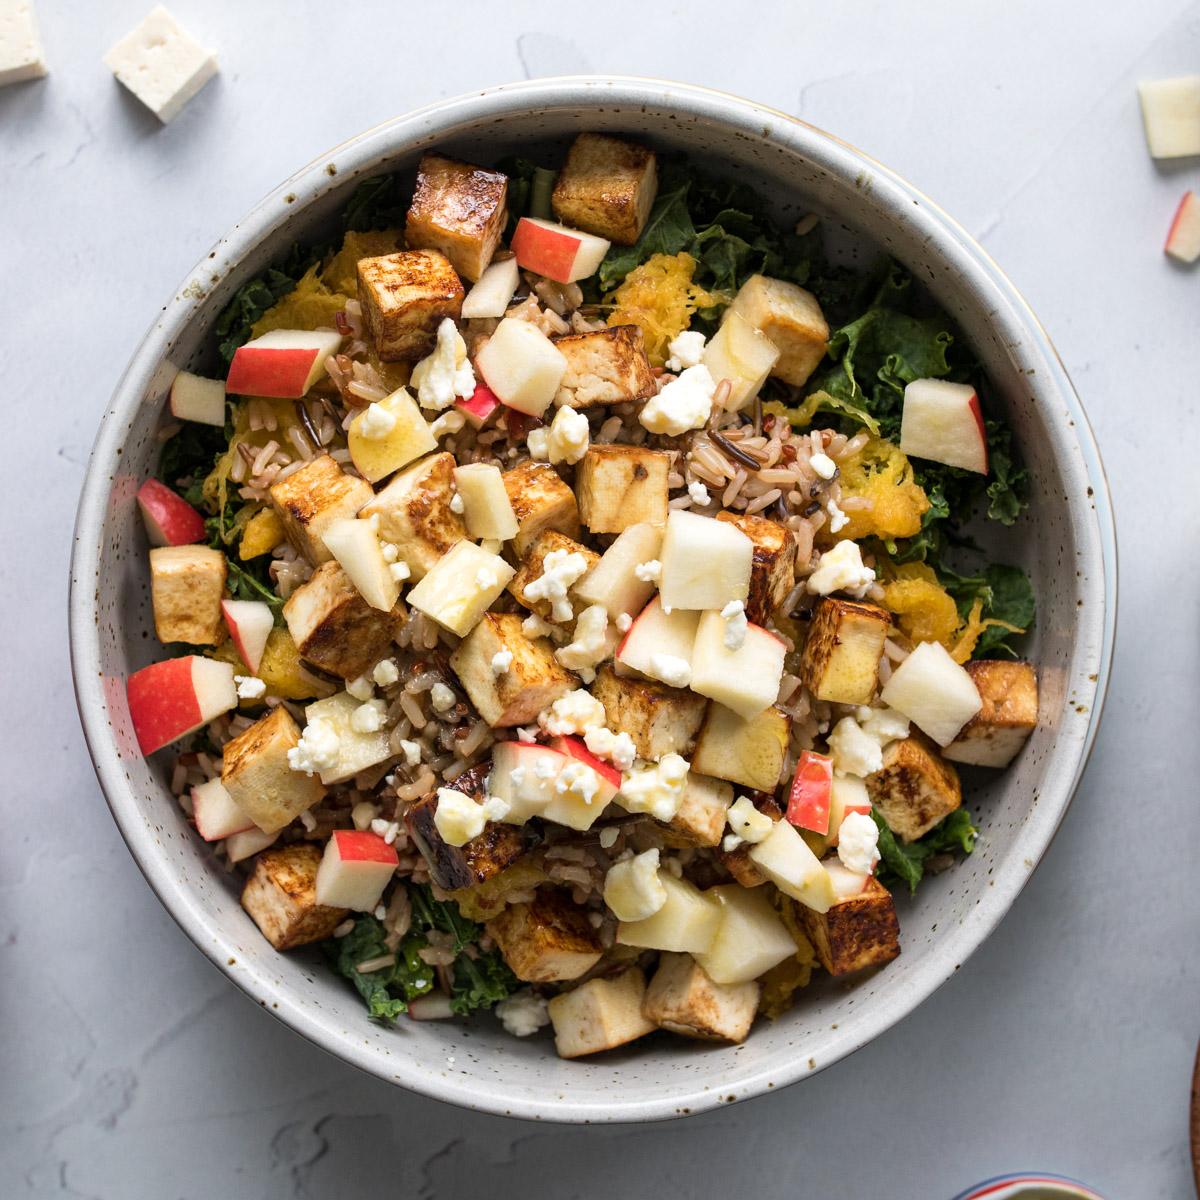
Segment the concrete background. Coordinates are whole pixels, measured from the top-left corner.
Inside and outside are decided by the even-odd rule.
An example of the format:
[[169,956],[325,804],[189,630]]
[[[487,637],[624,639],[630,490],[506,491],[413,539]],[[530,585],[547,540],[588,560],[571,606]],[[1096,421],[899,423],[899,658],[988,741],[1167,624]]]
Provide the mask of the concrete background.
[[[52,76],[0,91],[0,314],[5,420],[0,586],[6,653],[2,675],[5,837],[0,838],[0,1196],[135,1199],[399,1195],[430,1198],[754,1195],[758,1197],[881,1196],[938,1200],[992,1173],[1034,1167],[1072,1174],[1123,1200],[1188,1197],[1187,1089],[1199,1026],[1195,862],[1198,535],[1195,438],[1200,272],[1173,268],[1158,250],[1181,192],[1200,183],[1200,162],[1157,169],[1145,154],[1134,93],[1137,79],[1196,71],[1200,56],[1200,4],[1163,0],[1101,4],[1044,0],[721,4],[612,1],[585,16],[524,0],[488,5],[171,0],[173,12],[221,55],[222,74],[166,129],[113,82],[100,56],[142,16],[150,0],[37,1]],[[1104,729],[1076,804],[1045,862],[996,937],[937,995],[884,1039],[798,1088],[685,1122],[656,1127],[559,1130],[464,1114],[367,1079],[302,1042],[227,984],[177,930],[140,878],[102,803],[78,731],[67,665],[65,599],[71,521],[88,451],[105,398],[157,307],[220,233],[295,167],[362,128],[435,98],[517,78],[588,70],[667,76],[747,94],[832,130],[907,175],[954,214],[1010,272],[1053,334],[1095,423],[1113,485],[1123,560],[1118,650]]]

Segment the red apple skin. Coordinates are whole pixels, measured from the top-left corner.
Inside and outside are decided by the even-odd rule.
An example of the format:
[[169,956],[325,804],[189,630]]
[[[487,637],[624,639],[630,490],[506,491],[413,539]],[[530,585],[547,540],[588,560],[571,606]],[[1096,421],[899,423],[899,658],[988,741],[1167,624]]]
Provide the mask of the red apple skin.
[[244,637],[245,631],[241,623],[237,621],[234,614],[235,610],[229,606],[233,603],[228,600],[222,600],[222,613],[231,638],[242,661],[252,672],[258,672],[265,649],[265,642],[257,657],[250,653]]
[[652,608],[659,604],[659,599],[656,594],[633,620],[620,641],[614,654],[614,660],[620,660],[630,638],[642,618],[648,614]]
[[986,429],[979,399],[977,394],[973,394],[968,405],[975,419],[979,435],[982,458],[982,468],[981,473],[986,476],[989,472],[989,461]]
[[469,399],[457,401],[455,407],[461,411],[474,428],[479,429],[483,426],[499,407],[501,402],[485,383],[477,382],[475,390]]
[[785,819],[794,826],[825,836],[829,835],[832,773],[832,761],[829,757],[805,750],[800,756],[790,789]]
[[140,487],[137,498],[150,541],[157,546],[176,546],[196,543],[205,540],[206,533],[203,516],[176,493],[156,479],[148,479]]
[[193,656],[184,656],[152,664],[131,675],[127,683],[127,697],[137,739],[143,755],[149,755],[204,723],[192,679]]
[[521,218],[511,240],[511,247],[520,267],[563,283],[568,282],[581,242],[579,238],[535,225],[526,218]]
[[[846,807],[842,815],[842,820],[852,813],[857,813],[868,816],[872,815],[870,805],[851,805]],[[835,829],[831,829],[828,835],[828,844],[830,848],[836,848],[839,840],[839,830]]]
[[370,831],[346,830],[336,830],[332,835],[340,859],[344,862],[358,861],[386,864],[394,867],[398,865],[398,856],[394,846],[386,843],[383,838]]
[[552,747],[568,757],[576,759],[593,770],[615,788],[619,789],[622,782],[622,774],[616,767],[591,753],[582,739],[571,736],[563,736],[555,739],[550,743]]
[[284,348],[270,348],[243,346],[236,351],[226,380],[226,391],[231,394],[297,399],[305,396],[305,384],[318,353],[318,349]]
[[1200,200],[1194,192],[1188,190],[1182,198],[1173,219],[1164,247],[1165,252],[1183,262],[1188,263],[1195,261],[1190,255],[1180,254],[1174,254],[1172,250],[1173,244],[1178,233],[1189,219],[1200,223]]

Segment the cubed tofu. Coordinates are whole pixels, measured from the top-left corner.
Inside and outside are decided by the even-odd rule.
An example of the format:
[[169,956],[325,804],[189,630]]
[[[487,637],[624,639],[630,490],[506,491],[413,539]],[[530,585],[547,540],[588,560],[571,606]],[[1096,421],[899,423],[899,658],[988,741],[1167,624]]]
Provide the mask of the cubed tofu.
[[977,660],[966,663],[966,669],[979,693],[983,707],[942,752],[947,759],[979,766],[1005,767],[1012,761],[1036,726],[1038,718],[1038,683],[1034,667],[1030,663],[996,660]]
[[428,616],[444,628],[460,637],[465,637],[501,594],[513,576],[514,568],[503,559],[472,542],[463,540],[452,547],[407,594],[410,606]]
[[584,524],[592,533],[619,533],[629,526],[643,522],[658,525],[664,525],[667,517],[668,485],[671,457],[667,452],[628,445],[603,444],[590,447],[579,465],[576,483],[580,513]]
[[364,479],[346,474],[331,456],[322,454],[269,489],[270,501],[282,524],[284,533],[296,550],[315,566],[331,560],[333,556],[322,540],[323,531],[335,521],[353,517],[374,495],[372,488]]
[[639,968],[631,967],[617,975],[593,979],[550,1000],[547,1010],[554,1028],[556,1050],[561,1057],[571,1059],[616,1048],[654,1031],[656,1027],[642,1012],[646,990],[645,977]]
[[639,143],[604,134],[582,133],[573,142],[552,193],[551,204],[556,217],[564,224],[623,245],[633,245],[640,235],[649,216],[657,192],[657,168],[655,153]]
[[440,452],[425,457],[401,472],[380,492],[363,505],[360,515],[368,520],[378,514],[380,541],[396,545],[400,557],[410,566],[413,580],[420,580],[449,549],[468,536],[462,517],[453,510],[455,459],[449,452]]
[[669,752],[687,757],[690,753],[705,715],[707,704],[705,698],[686,690],[674,688],[658,682],[617,675],[611,666],[600,668],[592,687],[592,694],[605,708],[607,727],[616,732],[625,732],[632,738],[639,757],[656,761]]
[[760,995],[760,985],[754,981],[725,985],[716,984],[689,954],[664,954],[646,991],[642,1006],[642,1014],[656,1026],[681,1035],[699,1039],[737,1043],[744,1041],[754,1021]]
[[796,905],[805,933],[815,950],[822,967],[832,976],[843,976],[869,967],[882,965],[896,958],[900,953],[898,920],[891,894],[873,878],[869,878],[863,892],[857,896],[837,901],[823,914],[801,904]]
[[472,282],[477,281],[491,260],[506,221],[507,176],[497,171],[447,157],[435,152],[426,152],[420,160],[413,199],[406,218],[405,239],[409,249],[431,249],[443,253],[459,275]]
[[794,283],[754,274],[742,285],[727,312],[737,313],[762,332],[779,349],[780,355],[770,374],[794,386],[803,385],[825,357],[830,330],[816,297]]
[[714,701],[710,706],[698,738],[692,760],[693,770],[759,791],[773,792],[782,774],[790,730],[789,717],[775,706],[747,720]]
[[575,493],[559,476],[553,467],[546,463],[530,461],[504,473],[503,482],[518,523],[518,530],[512,546],[517,556],[522,556],[543,530],[552,529],[576,539],[580,533],[580,519]]
[[447,317],[458,320],[465,290],[449,259],[439,251],[420,249],[361,259],[357,263],[358,293],[368,330],[381,360],[414,362],[433,350],[438,324]]
[[867,602],[825,596],[815,606],[800,660],[800,676],[818,701],[860,705],[870,703],[877,689],[879,663],[891,624],[890,615],[883,609]]
[[223,552],[200,545],[154,547],[149,553],[152,601],[156,634],[162,643],[176,642],[197,645],[214,645],[224,640],[221,602],[223,598],[227,573],[227,561]]
[[[442,838],[435,821],[438,799],[434,793],[408,808],[404,815],[405,826],[427,863],[432,880],[438,887],[448,890],[475,886],[498,874],[525,854],[530,844],[530,837],[522,827],[489,821],[480,834],[461,846],[452,846]],[[484,762],[467,770],[445,785],[478,801],[485,799],[490,762]]]
[[265,850],[256,857],[252,871],[243,888],[241,904],[276,950],[285,950],[327,938],[348,914],[348,910],[320,905],[316,902],[315,882],[322,855],[315,845],[303,842]]
[[[537,715],[576,686],[576,679],[555,660],[553,644],[546,638],[529,639],[522,630],[522,618],[519,614],[487,612],[451,654],[450,663],[480,716],[493,728],[512,727],[536,722]],[[492,665],[498,654],[511,654],[511,661],[503,671],[496,670]]]
[[[545,558],[553,551],[582,554],[589,569],[600,560],[598,554],[570,538],[554,530],[544,530],[524,553],[519,569],[508,585],[508,589],[523,606],[548,621],[552,621],[552,601],[542,598],[530,598],[527,592],[528,586],[543,576]],[[573,613],[578,614],[581,605],[573,602]],[[574,600],[572,588],[568,593],[568,597]]]
[[795,584],[796,539],[790,530],[776,521],[756,516],[724,511],[717,513],[716,519],[734,525],[751,539],[754,547],[748,598],[745,603],[745,616],[752,624],[765,625],[768,619],[783,602]]
[[[745,888],[755,888],[765,883],[768,879],[750,857],[751,844],[744,843],[732,850],[719,849],[716,853],[716,857],[738,884]],[[783,819],[784,813],[782,808],[769,793],[757,791],[749,793],[748,797],[758,811],[768,816],[775,822]]]
[[867,777],[866,784],[871,801],[896,836],[906,843],[922,837],[950,813],[960,807],[962,800],[961,784],[955,768],[942,757],[934,743],[922,734],[915,732],[907,738],[893,742],[884,750],[882,769]]
[[668,845],[683,847],[717,847],[724,834],[728,809],[733,799],[733,787],[729,783],[689,771],[684,794],[675,815],[662,833],[663,839]]
[[538,889],[532,901],[510,906],[486,924],[487,930],[495,941],[507,963],[517,977],[525,982],[542,983],[572,980],[584,974],[598,962],[603,952],[601,943],[584,910],[574,903],[567,891],[544,887]]
[[221,782],[238,808],[265,833],[273,833],[283,828],[322,799],[326,790],[319,778],[291,769],[287,753],[299,743],[301,733],[299,727],[286,708],[281,704],[225,745],[222,757]]
[[335,561],[321,564],[308,580],[294,591],[283,606],[283,615],[299,654],[314,666],[347,680],[359,676],[388,653],[406,614],[402,603],[389,612],[378,611],[366,602],[343,569]]
[[647,400],[657,393],[657,385],[646,353],[641,328],[633,325],[620,325],[590,332],[567,335],[554,339],[555,346],[567,360],[567,368],[554,399],[555,406],[581,409]]

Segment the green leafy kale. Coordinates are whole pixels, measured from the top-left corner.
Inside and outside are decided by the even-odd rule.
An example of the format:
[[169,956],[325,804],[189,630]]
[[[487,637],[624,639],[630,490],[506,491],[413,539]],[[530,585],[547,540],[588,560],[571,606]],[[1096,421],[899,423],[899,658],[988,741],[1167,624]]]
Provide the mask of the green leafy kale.
[[498,951],[494,949],[487,952],[479,952],[474,960],[464,953],[453,963],[450,1006],[457,1015],[467,1015],[479,1009],[490,1009],[520,986],[518,981]]
[[406,1011],[409,1001],[432,990],[434,985],[434,970],[420,959],[418,952],[426,944],[423,938],[411,934],[403,941],[392,965],[366,973],[358,971],[358,964],[388,955],[383,924],[373,916],[364,915],[357,918],[352,931],[342,938],[328,940],[322,944],[326,954],[335,970],[352,982],[366,1003],[371,1017],[389,1022]]
[[[981,617],[996,619],[1023,630],[1028,630],[1035,620],[1036,602],[1032,584],[1024,571],[1017,567],[1003,564],[989,564],[978,576],[963,576],[942,564],[939,573],[943,584],[955,599],[960,615],[965,618],[977,599],[983,600]],[[1018,634],[1001,626],[991,626],[982,631],[972,657],[980,658],[995,657],[999,652],[1018,657],[1008,642]]]
[[508,177],[507,200],[507,217],[505,237],[510,238],[515,226],[522,216],[532,215],[530,210],[533,181],[536,173],[543,169],[538,167],[530,160],[515,156],[509,156],[499,160],[495,166]]
[[157,476],[165,484],[173,489],[180,489],[184,498],[195,507],[200,504],[199,489],[205,477],[211,472],[216,460],[226,449],[229,430],[194,422],[184,422],[179,430],[164,443],[158,463]]
[[354,190],[342,214],[342,232],[354,231],[359,232],[393,228],[403,224],[409,198],[402,188],[400,175],[391,174],[370,177],[360,182]]
[[964,808],[959,808],[950,814],[925,836],[912,843],[904,843],[897,839],[877,809],[871,811],[879,832],[878,846],[881,856],[883,869],[879,873],[880,881],[886,885],[904,882],[913,894],[924,875],[926,861],[935,854],[950,852],[972,853],[978,831],[969,812]]

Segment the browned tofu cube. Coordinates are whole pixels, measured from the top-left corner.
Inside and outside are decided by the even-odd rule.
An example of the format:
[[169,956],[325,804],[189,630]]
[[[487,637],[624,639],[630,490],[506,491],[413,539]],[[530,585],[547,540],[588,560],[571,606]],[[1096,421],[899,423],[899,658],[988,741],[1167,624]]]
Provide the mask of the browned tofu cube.
[[[600,560],[598,554],[556,530],[548,529],[541,532],[523,554],[518,572],[509,583],[508,589],[523,606],[548,621],[554,621],[551,601],[544,598],[530,598],[527,588],[545,574],[545,558],[554,551],[582,554],[589,570]],[[572,602],[572,614],[576,616],[581,607],[568,590],[568,596]]]
[[832,976],[842,976],[874,966],[880,966],[896,958],[900,953],[898,920],[891,894],[872,877],[861,895],[838,901],[826,912],[821,914],[804,905],[795,905],[806,935],[812,944],[823,968]]
[[576,539],[580,533],[580,520],[575,494],[548,463],[530,461],[504,473],[503,482],[518,523],[518,532],[513,541],[514,552],[521,557],[544,530],[552,529]]
[[638,326],[621,325],[590,332],[567,335],[554,339],[555,345],[567,360],[567,368],[554,399],[556,406],[583,409],[646,400],[658,393],[651,365],[645,352],[642,331]]
[[[533,723],[539,714],[576,686],[576,679],[555,660],[553,644],[546,638],[529,639],[522,630],[522,618],[519,614],[487,612],[449,657],[451,665],[480,716],[493,728],[511,727]],[[511,660],[502,671],[496,663],[496,655],[511,655]]]
[[253,869],[243,889],[240,903],[275,949],[284,950],[327,938],[347,915],[349,910],[318,905],[315,896],[315,881],[322,854],[312,843],[295,843],[287,846],[267,849],[257,856]]
[[684,794],[675,815],[663,833],[663,839],[669,846],[716,847],[721,841],[725,831],[727,811],[733,799],[733,788],[731,784],[690,771],[688,775]]
[[968,764],[998,768],[1008,766],[1038,723],[1038,684],[1034,667],[1030,663],[995,660],[977,660],[966,663],[966,669],[976,686],[983,704],[981,710],[943,751],[945,758]]
[[450,158],[435,152],[426,152],[420,161],[413,200],[407,215],[405,237],[409,249],[429,249],[439,251],[446,256],[461,277],[476,282],[490,262],[506,221],[507,176],[500,172]]
[[743,284],[727,312],[738,314],[767,337],[781,353],[770,373],[795,387],[803,385],[825,357],[830,330],[816,297],[794,283],[755,274]]
[[682,1035],[698,1039],[739,1043],[745,1040],[754,1021],[760,995],[760,985],[755,981],[723,985],[715,983],[689,954],[668,953],[660,958],[658,968],[647,989],[642,1006],[643,1015],[657,1026]]
[[[746,888],[758,887],[766,882],[766,877],[750,857],[751,846],[747,843],[729,851],[722,849],[716,850],[716,857],[737,883]],[[748,797],[758,811],[767,815],[774,821],[782,820],[784,815],[783,809],[771,794],[759,791],[748,793]]]
[[752,571],[745,611],[747,619],[754,624],[765,625],[767,620],[784,601],[795,584],[796,539],[790,530],[776,521],[751,515],[722,511],[717,514],[717,519],[734,525],[749,537],[753,544]]
[[284,605],[283,613],[288,629],[300,655],[314,666],[347,680],[356,678],[387,654],[406,615],[402,603],[390,612],[379,611],[366,602],[340,566],[334,561],[321,565],[306,582],[295,590]]
[[692,769],[758,791],[773,792],[782,775],[790,731],[790,720],[780,709],[772,706],[748,721],[714,701],[709,707],[692,758]]
[[586,912],[572,901],[570,894],[560,888],[538,888],[532,901],[510,906],[486,924],[487,929],[497,944],[506,962],[518,978],[527,982],[542,983],[571,980],[583,975],[599,961],[603,951],[599,938],[587,918]]
[[319,778],[292,769],[288,761],[288,752],[298,744],[301,736],[299,727],[286,708],[279,705],[223,747],[221,782],[239,808],[264,832],[273,833],[283,828],[322,799],[326,790]]
[[617,675],[611,666],[601,668],[592,687],[592,694],[605,708],[607,726],[615,732],[626,732],[633,740],[639,757],[656,761],[669,752],[689,756],[706,710],[707,699],[687,690],[674,688],[658,682]]
[[800,660],[800,676],[817,699],[829,702],[862,705],[871,702],[877,689],[879,663],[891,623],[889,614],[878,606],[856,600],[824,597],[815,606]]
[[646,990],[645,978],[640,969],[632,966],[617,975],[595,978],[550,1000],[547,1010],[554,1028],[556,1050],[561,1057],[571,1059],[616,1048],[654,1031],[655,1025],[642,1014]]
[[379,517],[379,537],[382,542],[395,544],[402,559],[410,566],[413,580],[420,580],[447,551],[468,536],[461,516],[453,510],[455,459],[448,451],[429,455],[403,470],[378,494],[361,508],[363,518]]
[[270,501],[280,520],[288,540],[314,566],[332,560],[333,556],[322,540],[323,533],[334,521],[353,517],[374,495],[372,488],[364,479],[346,474],[331,456],[322,454],[269,489]]
[[571,147],[552,194],[552,208],[560,222],[622,245],[634,245],[643,230],[656,196],[657,184],[656,155],[640,143],[604,134],[584,133],[577,136]]
[[198,645],[214,645],[224,640],[221,602],[224,596],[227,571],[226,557],[221,551],[198,545],[154,547],[149,553],[152,601],[156,634],[163,643],[177,642]]
[[951,812],[960,807],[962,800],[961,784],[955,768],[941,756],[933,742],[917,731],[907,738],[891,743],[884,751],[882,769],[867,777],[866,784],[871,800],[895,835],[905,842],[912,842],[928,832]]
[[368,330],[382,361],[417,361],[433,349],[438,325],[447,317],[458,320],[465,291],[450,261],[437,250],[408,250],[387,255],[361,259],[358,263],[358,294]]
[[644,522],[661,526],[666,523],[671,456],[667,453],[638,446],[603,444],[590,447],[579,465],[576,483],[580,513],[584,524],[592,533],[618,533],[632,525]]

